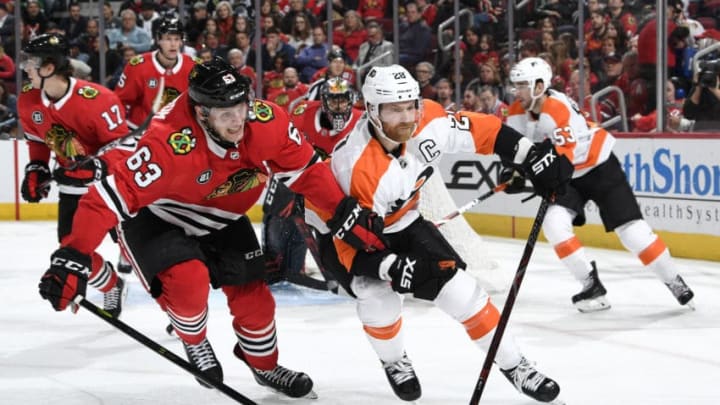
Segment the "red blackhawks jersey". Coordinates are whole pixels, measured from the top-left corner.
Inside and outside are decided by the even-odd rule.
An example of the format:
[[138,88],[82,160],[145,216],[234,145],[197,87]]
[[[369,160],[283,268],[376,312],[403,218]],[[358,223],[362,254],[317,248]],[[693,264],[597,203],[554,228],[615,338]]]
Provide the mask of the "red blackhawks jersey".
[[[52,102],[44,92],[29,85],[24,86],[18,99],[18,110],[25,137],[28,141],[29,159],[49,162],[50,153],[54,151],[58,164],[67,167],[72,160],[97,154],[100,148],[118,138],[126,136],[129,132],[121,102],[114,92],[98,84],[70,77],[69,88],[66,94],[58,100]],[[110,169],[112,163],[125,157],[132,151],[134,145],[126,147],[121,145],[101,155]],[[85,193],[86,188],[60,185],[60,191],[71,194]]]
[[322,113],[322,101],[302,101],[295,107],[291,114],[291,118],[294,124],[305,136],[314,147],[322,154],[326,156],[331,154],[336,144],[346,136],[354,127],[356,123],[363,113],[363,111],[353,108],[349,119],[342,130],[338,131],[322,127],[320,121]]
[[318,155],[291,122],[287,113],[281,107],[269,102],[256,100],[251,108],[253,113],[245,125],[244,136],[236,148],[225,149],[214,142],[196,120],[186,92],[156,114],[140,141],[134,154],[118,166],[115,174],[92,186],[81,202],[74,220],[73,229],[82,230],[67,236],[62,243],[86,253],[92,251],[101,241],[105,233],[119,221],[130,218],[145,206],[160,219],[182,228],[187,235],[204,235],[222,228],[241,217],[256,203],[270,175],[274,174],[294,191],[302,194],[326,212],[333,212],[344,195],[326,164],[314,164],[319,161]]
[[160,78],[164,76],[164,87],[160,107],[164,106],[174,99],[181,93],[187,90],[189,74],[195,63],[192,57],[185,54],[180,54],[174,67],[166,69],[157,61],[157,50],[133,57],[126,65],[115,90],[127,109],[128,125],[132,128],[139,126],[151,112],[153,103],[157,96],[160,85]]

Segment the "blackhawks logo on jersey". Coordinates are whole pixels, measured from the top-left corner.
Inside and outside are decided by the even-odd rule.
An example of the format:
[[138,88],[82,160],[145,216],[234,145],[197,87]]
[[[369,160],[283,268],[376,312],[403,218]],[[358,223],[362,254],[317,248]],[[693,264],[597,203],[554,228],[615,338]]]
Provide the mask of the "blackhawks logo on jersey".
[[274,114],[273,110],[271,106],[261,101],[256,100],[253,109],[254,114],[256,119],[261,122],[268,122],[274,118]]
[[93,99],[97,97],[100,91],[93,87],[89,86],[82,86],[78,91],[78,95],[82,96],[84,98],[89,99]]
[[171,87],[166,87],[163,91],[163,95],[162,95],[160,108],[161,108],[165,106],[174,100],[180,95],[180,91],[178,89]]
[[79,141],[75,137],[75,133],[57,124],[52,124],[51,128],[47,131],[45,138],[45,142],[48,147],[55,152],[55,155],[63,159],[69,159],[86,155],[85,149]]
[[191,152],[195,148],[197,139],[192,135],[192,131],[190,127],[185,127],[179,131],[171,134],[168,139],[168,143],[171,147],[175,155],[185,155]]
[[304,102],[300,102],[293,111],[292,114],[298,116],[298,115],[302,115],[305,111],[306,109],[307,103],[303,101]]
[[144,62],[144,59],[142,55],[137,55],[130,59],[129,63],[131,66],[135,66],[140,64]]
[[245,192],[259,186],[263,185],[267,180],[267,176],[258,169],[242,169],[230,175],[227,181],[215,188],[206,198],[208,200],[229,195],[234,193]]
[[26,93],[32,90],[33,88],[33,87],[32,83],[28,82],[23,85],[21,91],[22,93]]

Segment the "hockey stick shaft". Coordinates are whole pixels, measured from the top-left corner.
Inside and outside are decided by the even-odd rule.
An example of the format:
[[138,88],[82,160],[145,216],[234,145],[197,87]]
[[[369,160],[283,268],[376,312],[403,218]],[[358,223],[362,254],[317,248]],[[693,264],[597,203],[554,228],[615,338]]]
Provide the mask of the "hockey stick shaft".
[[455,218],[461,215],[479,203],[487,199],[498,192],[502,191],[509,185],[506,183],[501,183],[489,191],[474,199],[434,223],[436,227],[439,227],[450,221]]
[[256,403],[223,383],[210,378],[187,361],[181,358],[163,346],[154,341],[122,321],[114,317],[104,310],[98,307],[80,296],[78,304],[135,340],[186,371],[205,382],[232,399],[242,404],[249,405],[257,405]]
[[538,210],[529,235],[512,284],[511,286],[489,348],[487,352],[483,366],[470,401],[470,405],[477,405],[480,400],[500,344],[511,314],[517,296],[541,229],[549,204],[548,199],[543,199]]

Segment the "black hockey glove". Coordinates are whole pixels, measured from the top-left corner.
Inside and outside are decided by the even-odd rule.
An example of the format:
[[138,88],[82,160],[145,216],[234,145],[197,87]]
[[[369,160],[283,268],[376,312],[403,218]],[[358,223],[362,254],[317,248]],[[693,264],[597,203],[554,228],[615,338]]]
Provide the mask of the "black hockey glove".
[[50,268],[45,272],[40,281],[39,286],[39,293],[44,299],[48,300],[56,311],[62,311],[72,304],[73,311],[78,310],[73,301],[77,296],[84,296],[86,293],[87,282],[88,278],[91,273],[91,258],[88,256],[68,247],[57,249],[52,255]]
[[73,169],[62,167],[60,167],[54,170],[53,175],[56,181],[60,184],[71,186],[87,186],[107,176],[108,172],[106,163],[101,158],[92,158],[83,162]]
[[384,223],[383,219],[373,212],[360,206],[355,198],[347,196],[339,203],[334,216],[326,223],[334,236],[346,242],[356,249],[368,252],[372,252],[384,250],[388,244],[385,240],[383,236]]
[[49,168],[46,162],[35,160],[33,160],[25,166],[25,175],[21,187],[21,195],[24,200],[32,203],[36,203],[47,197],[50,190],[50,183],[52,179]]
[[510,194],[516,194],[528,191],[525,186],[526,180],[524,176],[518,171],[512,168],[508,167],[504,167],[500,172],[498,181],[501,185],[503,183],[508,184],[504,190],[505,193]]
[[545,141],[531,148],[521,166],[525,176],[530,179],[535,189],[535,192],[543,198],[550,198],[556,194],[560,195],[564,194],[566,185],[570,180],[574,170],[573,164],[563,155],[558,154],[555,148],[549,140]]
[[387,276],[380,274],[380,279],[385,279],[389,276],[393,290],[399,293],[412,293],[417,298],[429,300],[434,300],[437,296],[444,285],[454,275],[457,270],[455,261],[451,260],[437,261],[439,260],[431,260],[405,255],[396,255],[396,259],[392,263],[387,272]]

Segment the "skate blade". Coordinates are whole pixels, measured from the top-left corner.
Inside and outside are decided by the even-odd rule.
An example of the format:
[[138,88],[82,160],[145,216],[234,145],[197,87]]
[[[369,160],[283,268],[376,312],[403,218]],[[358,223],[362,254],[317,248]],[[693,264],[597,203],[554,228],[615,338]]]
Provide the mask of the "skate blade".
[[597,312],[610,309],[611,306],[608,300],[603,296],[587,300],[579,301],[573,304],[577,308],[579,312],[584,313],[588,313]]
[[566,405],[565,401],[561,400],[563,399],[556,398],[556,399],[550,402],[549,403],[549,404],[556,405]]
[[318,394],[313,390],[311,389],[308,393],[303,396],[299,397],[292,397],[281,391],[265,385],[260,385],[265,388],[267,390],[273,393],[281,395],[285,398],[294,399],[310,399],[315,400],[319,398]]
[[696,307],[693,299],[692,299],[686,303],[685,306],[689,308],[694,311],[696,310]]
[[302,397],[301,398],[309,399],[313,399],[314,400],[319,398],[318,394],[313,390],[312,389],[309,393]]

